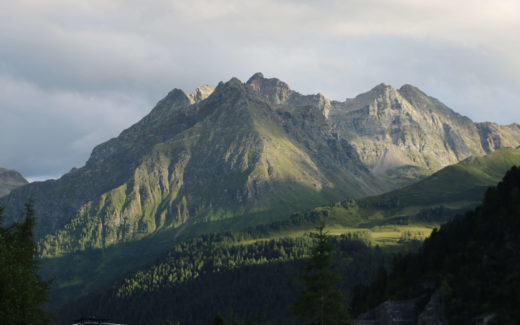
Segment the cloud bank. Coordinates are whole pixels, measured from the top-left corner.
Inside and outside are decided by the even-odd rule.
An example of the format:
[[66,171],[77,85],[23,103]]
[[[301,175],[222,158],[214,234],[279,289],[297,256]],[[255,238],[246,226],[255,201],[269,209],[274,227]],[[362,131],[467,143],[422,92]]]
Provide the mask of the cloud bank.
[[82,166],[94,146],[112,137],[141,118],[172,88],[184,88],[187,92],[203,84],[214,84],[235,76],[244,80],[257,71],[284,80],[294,89],[304,93],[321,92],[330,98],[341,100],[367,90],[382,81],[398,87],[409,82],[476,121],[488,120],[501,123],[520,122],[520,15],[520,3],[516,1],[462,0],[458,1],[386,0],[359,0],[355,1],[271,0],[231,1],[216,0],[170,1],[100,0],[80,1],[46,0],[2,1],[0,10],[0,166],[17,169],[26,176],[35,179],[60,175],[72,168]]

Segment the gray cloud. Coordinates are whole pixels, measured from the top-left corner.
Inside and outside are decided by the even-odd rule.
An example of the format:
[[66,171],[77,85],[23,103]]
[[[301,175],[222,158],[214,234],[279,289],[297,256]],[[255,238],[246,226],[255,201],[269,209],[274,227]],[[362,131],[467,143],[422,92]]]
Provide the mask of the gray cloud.
[[21,0],[2,2],[0,10],[0,166],[15,168],[30,177],[56,176],[84,163],[93,146],[117,134],[146,114],[170,88],[178,87],[190,91],[201,84],[213,84],[236,76],[244,80],[256,71],[285,80],[293,88],[305,93],[321,92],[335,100],[351,97],[385,81],[397,87],[405,83],[413,84],[478,122],[488,120],[503,123],[520,122],[520,39],[520,4],[513,0],[494,1],[478,0],[447,1],[375,0],[324,1],[264,0],[241,1],[207,0],[177,1],[96,0],[85,2],[50,0],[43,2]]
[[39,89],[30,84],[7,78],[0,78],[0,96],[1,110],[0,131],[1,165],[19,169],[26,177],[37,179],[44,177],[56,177],[72,168],[82,166],[93,146],[116,135],[144,115],[142,99],[120,94],[108,94],[92,96],[81,93],[54,91],[50,92]]

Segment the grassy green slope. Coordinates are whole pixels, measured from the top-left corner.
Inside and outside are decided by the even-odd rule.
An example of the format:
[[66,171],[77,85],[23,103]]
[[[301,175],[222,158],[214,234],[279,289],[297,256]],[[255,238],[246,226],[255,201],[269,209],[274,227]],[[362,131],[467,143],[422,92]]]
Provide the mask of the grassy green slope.
[[317,211],[326,211],[330,218],[339,224],[360,227],[373,225],[390,224],[438,223],[443,222],[458,212],[470,209],[479,203],[487,187],[497,184],[508,169],[515,165],[520,165],[520,149],[504,148],[485,156],[469,158],[455,165],[449,166],[415,184],[377,196],[355,200],[343,201],[329,207],[318,208]]

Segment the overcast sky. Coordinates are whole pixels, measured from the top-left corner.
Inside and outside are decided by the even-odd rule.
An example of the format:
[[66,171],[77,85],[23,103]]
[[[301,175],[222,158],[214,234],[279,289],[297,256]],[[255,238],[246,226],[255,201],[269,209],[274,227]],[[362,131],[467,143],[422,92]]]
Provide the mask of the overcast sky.
[[355,1],[273,0],[232,1],[216,0],[154,1],[122,0],[8,0],[0,2],[0,167],[16,169],[31,180],[58,177],[72,168],[83,166],[94,146],[115,136],[147,114],[158,100],[174,87],[190,91],[203,84],[215,85],[234,76],[244,81],[259,70],[267,77],[277,77],[301,93],[321,93],[332,99],[342,100],[368,90],[382,82],[398,87],[406,83],[412,84],[476,121],[491,121],[501,123],[520,122],[520,0],[359,0]]

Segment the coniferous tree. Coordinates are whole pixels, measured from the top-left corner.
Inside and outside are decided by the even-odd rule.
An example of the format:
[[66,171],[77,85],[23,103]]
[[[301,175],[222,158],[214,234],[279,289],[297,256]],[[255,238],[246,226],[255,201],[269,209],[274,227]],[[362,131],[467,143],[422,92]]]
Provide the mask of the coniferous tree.
[[212,324],[213,325],[225,325],[225,322],[223,318],[220,314],[221,313],[217,313],[214,318]]
[[27,203],[23,215],[24,221],[6,227],[2,226],[2,208],[0,208],[0,319],[3,324],[21,325],[26,324],[50,324],[50,315],[41,309],[41,305],[48,301],[49,295],[49,282],[44,281],[37,273],[39,262],[35,259],[37,250],[33,237],[33,229],[35,222],[34,213],[31,203]]
[[324,230],[324,225],[322,224],[317,227],[317,233],[311,233],[311,237],[315,240],[311,255],[305,266],[305,272],[301,278],[303,282],[304,288],[298,295],[294,308],[295,313],[305,324],[316,325],[349,324],[350,320],[349,316],[345,310],[342,294],[334,288],[340,279],[339,275],[331,271],[330,267],[333,257],[333,252],[334,248],[329,241],[330,238]]

